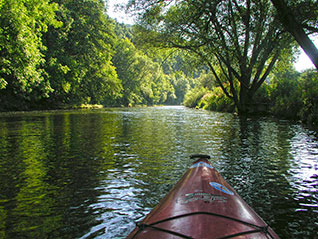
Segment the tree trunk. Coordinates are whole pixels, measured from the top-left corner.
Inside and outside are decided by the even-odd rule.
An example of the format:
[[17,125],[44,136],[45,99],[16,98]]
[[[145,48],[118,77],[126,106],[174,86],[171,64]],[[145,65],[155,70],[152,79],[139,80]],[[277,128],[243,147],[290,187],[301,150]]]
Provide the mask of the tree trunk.
[[277,11],[280,17],[280,20],[288,32],[292,35],[308,56],[309,57],[316,68],[318,71],[318,50],[316,47],[307,35],[303,29],[302,24],[298,23],[293,14],[284,1],[285,0],[271,0]]
[[253,100],[251,95],[250,94],[249,90],[246,86],[242,85],[241,84],[240,92],[240,96],[239,101],[237,106],[238,110],[238,113],[241,115],[245,115],[251,113],[252,110],[251,107]]

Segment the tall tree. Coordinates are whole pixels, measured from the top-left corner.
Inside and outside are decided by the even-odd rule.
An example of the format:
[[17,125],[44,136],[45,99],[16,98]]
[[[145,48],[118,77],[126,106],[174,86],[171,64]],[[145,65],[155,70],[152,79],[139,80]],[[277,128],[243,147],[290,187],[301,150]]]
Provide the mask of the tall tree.
[[132,106],[138,104],[151,104],[164,103],[167,99],[169,95],[174,94],[174,90],[168,78],[168,76],[163,73],[161,66],[142,51],[136,48],[132,42],[127,37],[119,41],[116,47],[116,53],[114,56],[113,61],[117,71],[118,75],[122,82],[123,88],[121,104],[127,106]]
[[45,61],[43,52],[46,48],[42,42],[43,33],[47,31],[49,26],[57,27],[61,25],[55,18],[55,12],[58,7],[56,3],[52,3],[48,0],[2,0],[0,3],[0,90],[0,107],[4,108],[12,102],[29,101],[43,97],[48,95],[51,90],[49,83],[45,79],[45,73],[43,65]]
[[193,0],[146,0],[130,0],[128,5],[131,10],[140,14],[139,23],[143,28],[144,34],[148,33],[148,39],[160,46],[179,48],[187,50],[197,55],[210,69],[219,85],[227,96],[234,101],[239,113],[244,114],[250,111],[255,93],[266,79],[280,55],[281,50],[292,46],[293,40],[288,37],[277,18],[276,11],[269,0],[215,0],[211,1]]
[[64,23],[63,27],[59,29],[51,29],[45,37],[45,43],[48,47],[47,58],[47,70],[52,87],[54,91],[50,97],[54,102],[79,104],[82,103],[99,103],[110,104],[110,101],[118,96],[121,90],[121,83],[118,78],[114,67],[111,61],[114,53],[115,37],[113,21],[107,17],[105,5],[104,1],[98,0],[54,0],[60,7],[58,14],[58,18]]

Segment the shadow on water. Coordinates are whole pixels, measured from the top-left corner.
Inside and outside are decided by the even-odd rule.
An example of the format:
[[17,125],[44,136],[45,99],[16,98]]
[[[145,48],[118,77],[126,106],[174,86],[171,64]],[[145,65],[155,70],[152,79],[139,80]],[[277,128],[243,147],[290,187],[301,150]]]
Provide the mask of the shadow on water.
[[159,201],[183,174],[191,162],[189,155],[196,153],[203,153],[211,155],[213,164],[236,190],[275,230],[283,238],[311,238],[318,237],[318,159],[318,142],[313,133],[294,123],[266,118],[241,118],[229,114],[192,110],[181,107],[156,107],[135,109],[112,109],[92,111],[65,111],[26,113],[13,115],[0,114],[0,238],[124,238],[134,227],[136,221],[144,217]]

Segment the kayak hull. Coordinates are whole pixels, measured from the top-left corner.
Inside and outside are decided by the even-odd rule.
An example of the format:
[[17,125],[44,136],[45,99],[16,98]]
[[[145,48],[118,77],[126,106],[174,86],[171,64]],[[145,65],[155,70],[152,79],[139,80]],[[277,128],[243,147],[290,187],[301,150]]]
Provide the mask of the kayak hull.
[[190,168],[173,188],[145,218],[142,222],[137,223],[136,228],[128,235],[127,239],[159,238],[171,239],[190,238],[198,238],[202,239],[207,238],[279,238],[275,233],[257,214],[253,209],[248,206],[245,202],[214,168],[207,159],[201,158],[194,162]]

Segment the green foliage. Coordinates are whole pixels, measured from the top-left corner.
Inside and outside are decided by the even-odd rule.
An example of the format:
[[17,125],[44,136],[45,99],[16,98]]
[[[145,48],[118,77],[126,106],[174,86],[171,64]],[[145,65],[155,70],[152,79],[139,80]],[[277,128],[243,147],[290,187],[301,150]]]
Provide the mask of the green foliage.
[[190,90],[191,86],[191,80],[192,78],[186,76],[186,75],[183,71],[180,71],[176,72],[169,74],[169,79],[174,89],[174,95],[170,95],[166,102],[168,104],[175,105],[179,105],[183,103],[184,102],[184,98],[188,91]]
[[169,96],[174,94],[174,89],[169,80],[168,76],[164,74],[160,65],[134,46],[134,44],[127,38],[119,40],[113,60],[115,66],[119,77],[121,79],[123,87],[123,93],[121,98],[119,101],[121,105],[128,106],[132,106],[138,104],[157,104],[166,102]]
[[[292,64],[291,58],[293,57],[292,52],[284,50],[282,56],[284,57],[279,60],[272,72],[264,83],[254,95],[254,101],[249,105],[253,113],[262,114],[271,114],[283,118],[300,120],[317,129],[318,127],[318,74],[316,70],[308,70],[302,73],[297,72]],[[201,108],[214,111],[234,112],[234,105],[232,100],[225,96],[223,91],[217,84],[213,75],[204,72],[196,79],[196,86],[188,92],[185,98],[184,104],[189,107]]]
[[302,87],[301,88],[301,96],[303,103],[303,107],[300,112],[299,114],[302,120],[309,124],[310,125],[316,128],[318,128],[318,75],[317,71],[309,70],[302,73],[301,78]]
[[207,110],[225,112],[234,112],[235,107],[234,102],[225,95],[220,87],[214,87],[212,90],[202,97],[199,103],[199,107]]
[[[300,120],[312,127],[318,130],[318,74],[316,70],[308,70],[302,73],[301,74],[295,71],[288,63],[285,68],[281,66],[275,69],[270,81],[265,83],[254,96],[255,101],[251,106],[253,109],[253,113],[267,113],[283,118],[296,120]],[[229,98],[224,95],[220,87],[207,88],[202,85],[202,79],[205,79],[206,75],[203,75],[199,84],[188,92],[185,98],[184,104],[189,107],[196,108],[202,108],[207,110],[229,112],[234,112],[234,104]]]
[[198,108],[202,108],[207,110],[218,111],[233,112],[235,107],[233,100],[229,98],[225,95],[223,90],[218,85],[212,73],[204,71],[200,73],[199,77],[195,79],[196,83],[195,87],[189,91],[186,95],[184,103],[186,106],[194,108],[194,107]]
[[279,76],[282,78],[275,78],[268,88],[268,91],[271,104],[271,113],[286,118],[295,119],[299,119],[313,127],[318,128],[318,75],[317,71],[313,70],[308,70],[300,74],[293,71],[288,71],[284,72]]
[[[123,94],[120,101],[122,105],[129,106],[136,104],[142,103],[142,94],[141,89],[147,88],[146,83],[147,85],[146,76],[147,72],[144,72],[143,69],[147,64],[148,59],[139,52],[128,38],[120,39],[116,47],[116,53],[114,56],[113,60],[119,79],[121,79],[123,87]],[[147,91],[147,95],[152,95],[152,91],[148,92]]]
[[181,55],[170,60],[170,52],[164,51],[153,51],[149,48],[136,46],[134,42],[136,38],[132,28],[113,21],[106,14],[105,2],[98,0],[54,0],[50,1],[28,0],[15,1],[11,0],[1,1],[0,8],[0,93],[0,110],[21,110],[57,107],[70,105],[95,104],[102,104],[107,106],[118,105],[130,106],[140,104],[162,104],[168,102],[180,103],[189,87],[188,78],[179,73],[175,75],[176,67],[181,73],[182,59]]
[[290,78],[286,75],[281,78],[274,81],[270,87],[270,93],[269,91],[271,102],[271,112],[275,115],[282,116],[288,118],[297,118],[301,108],[302,108],[301,87],[299,83],[299,79],[294,77],[295,78]]
[[269,74],[283,49],[290,49],[294,42],[285,32],[282,26],[277,20],[276,11],[269,0],[263,1],[219,1],[178,1],[130,0],[129,5],[130,9],[136,11],[140,17],[139,35],[147,42],[157,46],[171,48],[184,49],[196,56],[202,63],[206,64],[213,73],[218,84],[229,98],[233,99],[238,111],[243,114],[249,112],[248,106],[253,100],[254,95],[264,82]]
[[119,39],[122,39],[127,38],[131,40],[134,36],[133,37],[133,32],[132,28],[128,26],[123,23],[115,22],[115,26],[114,30],[116,35]]
[[[85,104],[121,105],[130,106],[138,104],[147,104],[180,103],[190,86],[188,79],[182,72],[186,72],[183,62],[184,58],[181,53],[176,57],[170,58],[171,52],[165,50],[159,51],[136,44],[136,37],[133,28],[113,21],[106,14],[105,2],[100,0],[21,0],[17,1],[9,0],[2,0],[0,6],[0,110],[21,110],[63,107]],[[175,74],[177,68],[180,73]]]
[[209,90],[201,86],[199,86],[194,88],[190,90],[189,90],[185,96],[184,101],[184,105],[191,108],[199,108],[200,106],[199,102],[200,103],[202,99],[202,97],[209,93]]
[[43,52],[46,48],[42,42],[42,35],[47,31],[49,26],[56,27],[61,26],[60,22],[56,20],[55,15],[58,5],[47,0],[6,0],[1,2],[0,9],[0,84],[2,109],[11,100],[12,94],[23,100],[35,100],[43,97],[47,97],[52,90],[49,83],[45,79],[46,72],[43,67],[45,60]]
[[47,60],[50,64],[46,66],[49,73],[49,80],[54,91],[51,96],[51,100],[56,104],[64,104],[68,103],[77,104],[89,103],[94,104],[112,104],[114,100],[119,96],[122,88],[115,69],[111,60],[114,53],[115,36],[113,22],[104,14],[105,10],[105,6],[101,1],[95,0],[90,0],[86,1],[82,0],[76,1],[69,0],[61,2],[56,0],[60,5],[58,14],[59,20],[64,23],[63,28],[55,29],[52,28],[45,37],[45,42],[48,47]]
[[40,108],[42,103],[45,108],[63,104],[105,103],[118,97],[122,88],[115,69],[111,61],[114,53],[114,47],[115,38],[113,21],[106,16],[104,2],[97,0],[62,1],[56,0],[52,1],[44,0],[24,0],[18,1],[6,0],[0,6],[0,57],[1,65],[0,74],[1,106],[2,110],[9,109],[26,109],[32,107]]

